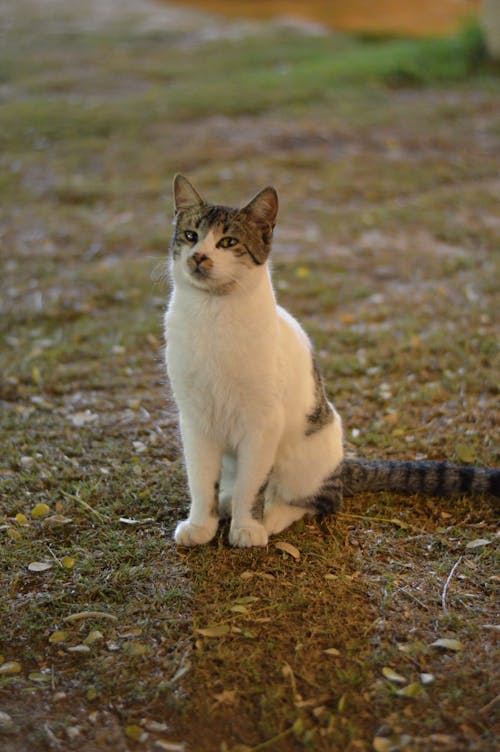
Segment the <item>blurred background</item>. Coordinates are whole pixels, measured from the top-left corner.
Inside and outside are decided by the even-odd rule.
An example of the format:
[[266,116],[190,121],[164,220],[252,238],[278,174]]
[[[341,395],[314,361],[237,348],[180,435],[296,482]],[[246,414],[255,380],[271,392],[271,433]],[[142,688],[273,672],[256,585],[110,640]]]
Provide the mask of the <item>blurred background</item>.
[[183,4],[221,13],[234,17],[271,18],[279,15],[293,17],[325,24],[331,28],[345,31],[381,34],[402,34],[414,36],[448,33],[455,31],[465,19],[478,16],[482,0],[409,0],[402,2],[391,0],[293,0],[184,0]]
[[[0,528],[5,536],[0,566],[11,597],[2,600],[2,653],[7,657],[9,700],[1,709],[16,717],[20,736],[4,737],[9,750],[50,748],[127,749],[121,741],[104,746],[92,717],[97,706],[118,709],[117,725],[150,717],[176,727],[178,702],[191,695],[199,716],[187,713],[193,750],[204,739],[213,750],[210,723],[228,722],[231,706],[213,704],[212,689],[238,686],[237,717],[256,744],[299,718],[289,688],[272,685],[266,656],[264,677],[256,679],[253,641],[250,670],[230,641],[235,681],[227,684],[219,662],[203,672],[204,649],[187,676],[188,694],[164,677],[178,677],[193,591],[186,568],[164,542],[188,505],[176,417],[164,376],[162,318],[169,292],[167,261],[172,219],[171,181],[175,172],[184,172],[208,201],[239,206],[268,183],[277,187],[281,203],[273,252],[273,273],[279,301],[299,318],[314,341],[327,388],[344,420],[347,450],[370,457],[438,459],[498,466],[498,370],[500,138],[499,0],[297,1],[1,0],[0,9],[0,399],[2,430],[0,469]],[[448,573],[440,538],[404,564],[409,592],[427,565],[430,597],[423,609],[409,602],[382,617],[400,620],[392,633],[372,632],[374,610],[346,612],[346,655],[362,656],[351,678],[339,679],[307,632],[307,649],[290,655],[286,628],[275,632],[277,667],[290,660],[300,676],[317,667],[325,673],[310,685],[340,700],[329,738],[317,734],[318,749],[368,750],[383,716],[427,749],[438,748],[423,733],[454,734],[446,749],[487,751],[494,746],[483,711],[490,706],[491,650],[477,638],[489,617],[474,602],[462,603],[463,662],[448,661],[436,696],[421,695],[409,714],[393,691],[381,704],[371,693],[383,665],[398,665],[395,644],[412,623],[415,636],[436,628],[436,572]],[[144,627],[136,653],[87,645],[83,663],[47,641],[69,613],[90,608],[115,612],[119,621],[102,626],[107,646],[119,642],[124,624]],[[387,603],[386,572],[374,567],[378,556],[393,558],[401,540],[362,529],[355,544],[351,527],[339,552],[338,571],[345,571],[345,557],[359,550],[352,572],[372,591],[375,610]],[[453,541],[460,541],[466,524],[483,526],[486,512],[449,506],[444,523],[440,505],[376,507],[380,519],[404,515],[410,529],[453,530]],[[215,560],[208,566],[206,608],[212,608],[219,584],[222,615],[229,598]],[[313,561],[331,562],[330,536],[305,535],[325,553]],[[27,566],[48,557],[53,566],[39,583]],[[317,635],[332,633],[331,617],[320,600],[315,610],[329,618]],[[51,704],[51,666],[58,692],[68,700]],[[74,715],[75,736],[63,736],[69,712]],[[478,568],[476,598],[489,594]],[[210,550],[219,562],[235,554],[223,548]],[[41,504],[49,518],[51,526],[31,514]],[[308,599],[325,592],[313,578]],[[336,604],[359,604],[351,591]],[[197,624],[213,623],[213,613],[198,615]],[[368,514],[365,498],[350,508]],[[39,732],[50,723],[48,742]],[[257,714],[265,705],[267,726]]]

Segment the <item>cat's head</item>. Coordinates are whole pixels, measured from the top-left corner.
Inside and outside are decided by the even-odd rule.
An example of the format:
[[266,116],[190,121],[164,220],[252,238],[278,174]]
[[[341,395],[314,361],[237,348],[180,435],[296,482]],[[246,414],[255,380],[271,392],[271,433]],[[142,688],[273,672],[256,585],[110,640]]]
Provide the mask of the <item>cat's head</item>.
[[171,249],[174,280],[179,284],[188,284],[212,294],[219,295],[226,294],[239,287],[245,289],[258,270],[266,264],[271,248],[272,235],[278,209],[278,196],[272,187],[265,188],[241,209],[209,204],[205,202],[187,179],[181,175],[176,175],[173,183],[175,210],[174,234],[171,243]]

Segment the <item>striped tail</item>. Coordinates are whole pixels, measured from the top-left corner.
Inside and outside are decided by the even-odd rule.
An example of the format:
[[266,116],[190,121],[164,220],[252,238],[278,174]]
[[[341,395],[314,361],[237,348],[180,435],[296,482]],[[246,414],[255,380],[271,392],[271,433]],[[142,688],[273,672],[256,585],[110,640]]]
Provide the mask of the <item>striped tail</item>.
[[342,464],[341,475],[344,497],[351,496],[363,492],[391,491],[405,495],[422,494],[441,497],[464,495],[480,495],[500,497],[500,469],[493,470],[464,465],[455,465],[447,462],[415,461],[370,461],[362,459],[345,459]]

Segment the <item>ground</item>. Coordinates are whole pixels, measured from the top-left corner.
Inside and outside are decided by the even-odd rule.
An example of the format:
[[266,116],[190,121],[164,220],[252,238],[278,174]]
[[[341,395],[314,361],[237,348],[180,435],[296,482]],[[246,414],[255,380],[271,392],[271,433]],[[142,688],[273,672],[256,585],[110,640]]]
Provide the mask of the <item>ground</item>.
[[499,699],[493,668],[499,621],[495,609],[495,505],[490,499],[409,499],[387,494],[350,499],[336,518],[303,520],[261,550],[231,550],[224,526],[213,545],[182,551],[172,545],[172,529],[189,506],[174,409],[163,371],[161,318],[169,292],[165,263],[172,216],[171,179],[177,170],[186,173],[209,199],[223,203],[242,203],[267,183],[275,184],[282,202],[272,264],[278,299],[302,321],[315,344],[330,395],[345,422],[347,451],[369,457],[445,459],[498,466],[498,354],[495,326],[498,314],[500,85],[499,72],[483,61],[477,29],[443,42],[359,40],[292,25],[226,21],[163,4],[10,0],[3,4],[0,62],[1,321],[1,587],[0,729],[2,749],[11,752],[49,750],[294,751],[493,751]]

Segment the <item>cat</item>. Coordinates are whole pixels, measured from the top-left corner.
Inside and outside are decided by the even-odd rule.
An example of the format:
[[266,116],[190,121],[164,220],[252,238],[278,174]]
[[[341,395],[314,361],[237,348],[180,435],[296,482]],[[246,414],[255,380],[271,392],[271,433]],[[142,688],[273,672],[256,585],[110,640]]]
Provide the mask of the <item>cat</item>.
[[165,317],[166,367],[178,411],[191,504],[188,518],[176,525],[175,542],[185,547],[206,543],[216,535],[220,517],[230,517],[229,543],[237,547],[266,546],[269,536],[280,532],[305,514],[329,514],[339,508],[342,497],[365,491],[394,491],[405,494],[422,493],[443,496],[459,493],[500,495],[500,471],[436,462],[387,462],[344,459],[342,421],[326,394],[309,339],[297,321],[276,302],[268,261],[278,209],[278,197],[274,188],[266,187],[240,209],[206,203],[186,178],[176,174],[173,185],[175,212],[174,231],[170,246],[170,271],[172,291]]

